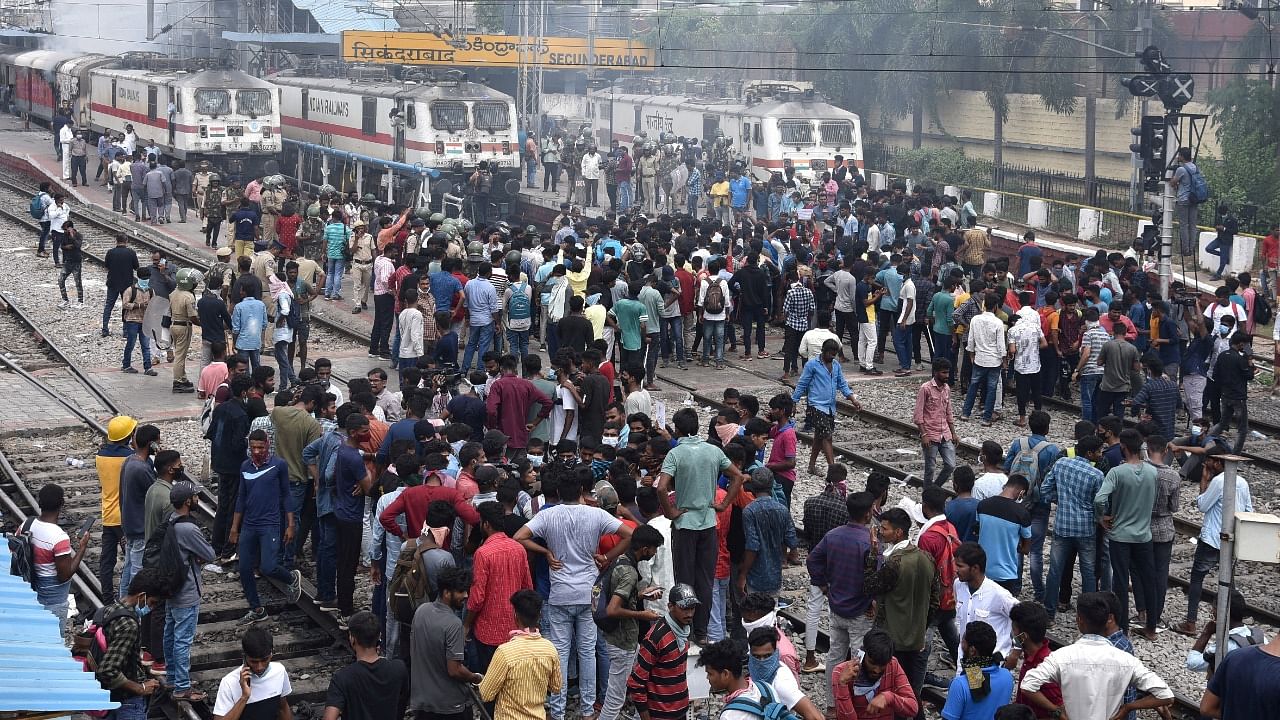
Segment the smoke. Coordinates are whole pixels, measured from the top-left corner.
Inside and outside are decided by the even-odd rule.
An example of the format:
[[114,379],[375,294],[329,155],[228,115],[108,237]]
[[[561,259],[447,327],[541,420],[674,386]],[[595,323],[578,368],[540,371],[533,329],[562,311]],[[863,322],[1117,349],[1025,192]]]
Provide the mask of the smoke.
[[[44,39],[41,45],[48,50],[91,52],[113,55],[138,51],[165,52],[163,36],[154,41],[147,41],[147,0],[52,0],[48,7],[52,36]],[[155,25],[157,29],[164,24],[166,4],[158,1],[155,5]]]

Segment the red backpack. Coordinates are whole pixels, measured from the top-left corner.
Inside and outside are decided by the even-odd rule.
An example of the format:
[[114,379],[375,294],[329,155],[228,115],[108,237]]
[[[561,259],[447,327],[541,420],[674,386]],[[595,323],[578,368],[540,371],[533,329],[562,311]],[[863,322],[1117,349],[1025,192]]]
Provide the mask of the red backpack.
[[[961,543],[956,530],[948,520],[941,520],[924,531],[916,543],[934,559],[940,577],[941,591],[939,610],[946,611],[955,609],[956,605],[954,586],[956,575],[954,563],[954,553]],[[926,540],[926,536],[931,536],[930,540]],[[936,537],[938,541],[933,541],[932,537]]]

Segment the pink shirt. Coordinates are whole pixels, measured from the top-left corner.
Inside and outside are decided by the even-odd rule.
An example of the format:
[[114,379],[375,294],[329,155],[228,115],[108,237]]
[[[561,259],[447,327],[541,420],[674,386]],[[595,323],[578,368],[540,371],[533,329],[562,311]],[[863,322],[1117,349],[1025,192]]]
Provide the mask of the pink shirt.
[[920,428],[924,441],[937,442],[944,440],[954,440],[951,430],[950,421],[952,414],[952,400],[949,386],[944,383],[940,384],[931,379],[919,388],[912,420]]
[[212,362],[201,371],[199,378],[198,389],[201,398],[209,397],[214,394],[219,385],[226,381],[229,376],[229,371],[225,362]]
[[[772,464],[795,460],[797,453],[797,441],[794,421],[788,421],[788,423],[780,428],[775,425],[770,431],[770,437],[773,441],[765,464]],[[794,467],[790,470],[775,472],[776,477],[794,484],[796,477],[796,471]]]

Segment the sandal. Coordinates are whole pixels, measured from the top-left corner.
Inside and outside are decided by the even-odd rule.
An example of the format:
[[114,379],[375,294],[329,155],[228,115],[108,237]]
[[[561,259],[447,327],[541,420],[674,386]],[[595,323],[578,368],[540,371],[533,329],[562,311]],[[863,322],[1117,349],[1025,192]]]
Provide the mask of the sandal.
[[205,693],[194,689],[188,689],[187,691],[181,692],[176,692],[171,695],[173,700],[181,702],[202,702],[206,700],[207,696]]

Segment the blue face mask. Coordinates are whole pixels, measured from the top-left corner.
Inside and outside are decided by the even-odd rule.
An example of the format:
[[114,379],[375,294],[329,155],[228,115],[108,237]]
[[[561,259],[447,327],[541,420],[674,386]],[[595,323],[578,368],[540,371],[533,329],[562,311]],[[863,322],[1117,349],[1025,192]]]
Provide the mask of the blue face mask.
[[539,467],[543,465],[544,456],[538,455],[526,455],[526,457],[529,461],[532,467]]
[[137,284],[138,288],[143,291],[149,291],[149,280],[143,279],[138,279]]
[[143,618],[150,613],[151,609],[148,603],[144,600],[134,608],[136,614],[139,619]]
[[780,655],[776,648],[772,655],[768,658],[764,659],[760,659],[753,655],[749,655],[748,667],[751,679],[761,682],[772,683],[780,667]]

